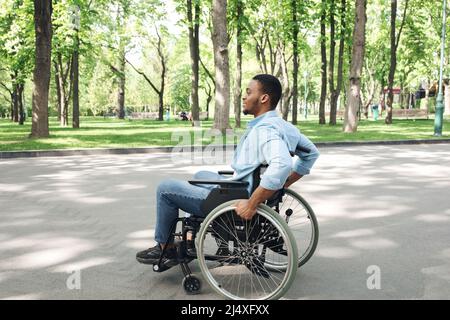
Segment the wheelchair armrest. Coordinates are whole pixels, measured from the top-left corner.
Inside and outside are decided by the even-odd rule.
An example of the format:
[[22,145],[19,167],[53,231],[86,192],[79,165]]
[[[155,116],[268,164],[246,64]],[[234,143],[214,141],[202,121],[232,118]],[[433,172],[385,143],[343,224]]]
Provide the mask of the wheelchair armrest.
[[[308,148],[302,147],[298,147],[297,149],[296,147],[296,152],[300,152],[309,153],[312,151]],[[293,158],[295,156],[295,152],[290,152],[290,154]]]
[[217,172],[219,173],[217,174],[224,175],[233,175],[234,173],[234,171],[230,170],[222,170]]
[[248,186],[248,182],[246,181],[240,181],[220,180],[189,180],[188,182],[191,184],[196,185],[200,184],[215,185],[219,185],[222,187],[244,187]]

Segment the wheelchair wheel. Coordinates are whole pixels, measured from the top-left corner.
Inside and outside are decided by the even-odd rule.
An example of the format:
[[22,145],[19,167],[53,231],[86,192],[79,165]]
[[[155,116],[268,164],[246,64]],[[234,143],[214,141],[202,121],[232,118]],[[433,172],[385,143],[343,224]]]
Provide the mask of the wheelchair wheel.
[[[217,207],[209,214],[203,222],[196,238],[196,245],[199,265],[204,277],[216,292],[229,299],[252,299],[259,300],[280,298],[289,288],[296,275],[298,256],[295,240],[286,223],[275,211],[265,205],[260,205],[252,220],[244,220],[234,212],[236,200],[232,200]],[[266,259],[273,260],[274,251],[270,249],[270,243],[277,239],[277,245],[281,242],[286,250],[284,257],[285,270],[267,270],[265,263]]]
[[201,282],[197,277],[190,275],[188,276],[186,276],[183,278],[182,285],[186,293],[186,294],[191,295],[200,293],[201,287]]
[[[317,246],[319,235],[318,223],[315,215],[312,209],[305,199],[295,192],[287,188],[281,201],[278,206],[273,208],[288,225],[295,239],[298,250],[298,265],[299,267],[306,263],[313,255]],[[266,259],[266,265],[268,269],[275,270],[283,270],[287,267],[284,256],[286,251],[282,246],[272,246],[278,253],[278,255],[271,255],[274,259],[272,260]]]

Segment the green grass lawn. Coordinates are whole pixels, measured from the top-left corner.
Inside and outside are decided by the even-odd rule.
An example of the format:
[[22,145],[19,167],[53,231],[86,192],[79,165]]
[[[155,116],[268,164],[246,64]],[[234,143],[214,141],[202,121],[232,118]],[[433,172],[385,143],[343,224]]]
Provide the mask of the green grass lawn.
[[[55,118],[50,120],[50,137],[45,139],[32,139],[28,138],[31,128],[31,122],[27,121],[22,127],[6,119],[0,119],[0,151],[36,150],[99,148],[120,148],[158,146],[167,146],[218,143],[235,143],[245,129],[233,130],[226,140],[215,137],[211,132],[212,121],[203,121],[201,128],[194,129],[189,123],[175,120],[161,122],[148,120],[125,120],[84,117],[81,121],[81,128],[60,127]],[[338,122],[338,126],[318,125],[317,119],[312,118],[307,121],[300,119],[298,128],[314,142],[334,142],[355,141],[433,139],[434,120],[400,120],[394,119],[394,125],[385,125],[383,118],[376,122],[371,120],[364,120],[359,123],[358,132],[353,134],[342,133],[342,122]],[[450,120],[447,116],[444,122],[443,138],[450,138]],[[244,117],[242,125],[243,128],[252,117]],[[230,123],[234,127],[234,120]]]

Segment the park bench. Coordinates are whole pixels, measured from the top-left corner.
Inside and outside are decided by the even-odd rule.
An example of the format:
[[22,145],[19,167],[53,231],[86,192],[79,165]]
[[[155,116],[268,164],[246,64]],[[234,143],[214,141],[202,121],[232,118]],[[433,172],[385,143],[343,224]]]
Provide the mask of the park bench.
[[392,117],[395,118],[402,118],[411,119],[422,118],[429,119],[428,110],[422,109],[393,109],[392,112]]
[[[342,111],[338,110],[336,113],[336,119],[338,119],[343,120],[344,118],[344,111]],[[325,112],[325,116],[327,120],[328,119],[330,118],[330,112]]]
[[159,113],[157,112],[134,112],[130,114],[130,118],[133,119],[144,119],[153,120],[157,120],[159,116]]
[[[154,120],[158,120],[159,116],[159,113],[157,112],[132,112],[130,115],[130,119],[141,119]],[[207,117],[207,112],[200,112],[199,116],[200,120],[205,120]],[[181,120],[181,116],[177,114],[176,119],[177,119]],[[163,116],[165,117],[165,113]]]
[[[420,118],[429,119],[429,115],[427,110],[421,109],[393,109],[392,114],[393,118],[398,118],[415,119]],[[342,111],[337,111],[337,114],[336,119],[344,120],[344,112]],[[329,119],[330,113],[331,112],[327,112],[325,113],[326,119]],[[383,115],[385,115],[387,111],[383,111]],[[380,117],[382,116],[381,114]]]
[[[208,115],[208,113],[206,112],[200,112],[199,115],[199,120],[206,120]],[[182,113],[178,114],[177,118],[178,120],[182,120],[181,114]],[[185,115],[189,116],[188,117],[189,119],[190,115],[189,113]]]

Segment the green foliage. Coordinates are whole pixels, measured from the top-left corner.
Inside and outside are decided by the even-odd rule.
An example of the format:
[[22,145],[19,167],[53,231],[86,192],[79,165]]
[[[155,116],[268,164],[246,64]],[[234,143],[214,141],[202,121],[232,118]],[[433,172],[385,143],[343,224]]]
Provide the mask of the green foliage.
[[8,70],[14,76],[16,83],[24,83],[26,79],[30,76],[34,62],[34,29],[33,4],[31,1],[17,0],[6,0],[2,2],[0,9],[0,55],[1,67]]
[[[171,140],[174,131],[180,134],[184,132],[190,133],[194,142],[194,129],[189,122],[173,120],[162,122],[158,121],[142,120],[124,121],[99,117],[86,117],[81,119],[82,127],[78,130],[67,127],[60,127],[56,118],[50,118],[50,137],[46,139],[28,139],[30,124],[29,120],[21,128],[4,119],[0,119],[0,151],[62,149],[85,148],[119,148],[161,146],[173,146],[179,143],[178,139]],[[351,135],[343,133],[340,129],[340,121],[337,126],[320,126],[315,119],[301,122],[298,127],[305,134],[315,142],[367,141],[382,140],[386,141],[408,139],[432,139],[433,120],[397,120],[392,126],[386,127],[382,121],[360,121],[357,134]],[[206,145],[213,142],[210,135],[204,134],[212,128],[213,121],[203,121],[201,129],[203,133],[201,142]],[[450,135],[450,119],[446,119],[444,125],[444,139]],[[251,117],[243,117],[243,128],[251,118]],[[244,129],[235,130],[237,136],[243,134]],[[233,118],[229,122],[233,127]]]
[[179,111],[190,111],[191,106],[190,103],[191,83],[190,74],[190,65],[186,64],[174,72],[170,90],[170,103],[172,107]]
[[[82,114],[103,114],[113,107],[117,99],[117,78],[124,75],[126,79],[125,103],[128,108],[138,110],[146,106],[154,109],[158,102],[156,94],[140,75],[127,65],[124,72],[118,70],[119,60],[123,54],[148,76],[155,84],[159,84],[160,65],[155,48],[156,40],[155,29],[160,32],[167,57],[167,70],[165,100],[168,106],[181,110],[189,110],[190,82],[190,63],[187,28],[186,0],[175,0],[168,2],[153,0],[53,0],[53,26],[52,59],[61,56],[66,67],[75,49],[80,51],[80,108]],[[320,89],[320,45],[319,23],[322,10],[327,11],[327,34],[329,30],[330,10],[334,9],[336,26],[336,43],[340,38],[340,0],[320,0],[297,0],[297,5],[293,6],[294,0],[228,0],[228,31],[231,36],[229,46],[231,75],[235,74],[235,51],[237,26],[242,29],[239,42],[243,44],[243,86],[260,69],[256,54],[256,43],[265,47],[267,63],[276,64],[276,49],[281,46],[286,59],[289,80],[292,85],[292,32],[296,26],[299,31],[299,54],[300,66],[298,80],[300,105],[304,99],[304,72],[307,72],[308,103],[317,102]],[[414,91],[423,80],[436,81],[439,62],[442,4],[431,1],[409,0],[409,6],[398,50],[398,61],[395,85]],[[33,2],[29,0],[1,0],[0,8],[0,114],[5,115],[10,109],[10,91],[15,83],[25,83],[25,106],[30,107],[32,72],[34,65],[34,31]],[[367,2],[367,24],[365,56],[365,67],[362,78],[362,85],[366,91],[374,80],[380,88],[382,82],[386,83],[389,64],[390,0],[373,0]],[[211,40],[211,0],[192,0],[193,4],[200,3],[200,57],[209,72],[214,78],[214,65]],[[354,0],[347,0],[344,64],[344,85],[347,85],[354,16]],[[214,85],[207,72],[200,64],[200,106],[204,111],[208,94],[214,95]],[[56,96],[54,71],[52,67],[50,102],[52,115],[56,112]],[[399,0],[398,27],[402,19],[404,0]],[[178,12],[177,17],[170,16],[168,5]],[[243,15],[236,15],[239,2],[243,7]],[[275,53],[271,58],[267,55],[270,46]],[[297,26],[293,25],[293,13],[297,14]],[[449,76],[448,62],[444,76]],[[446,32],[450,40],[450,27]],[[327,54],[330,45],[327,40]],[[446,56],[450,52],[447,45]]]

